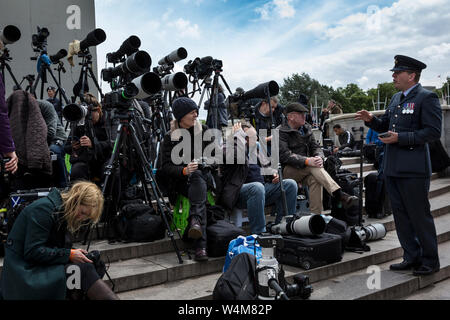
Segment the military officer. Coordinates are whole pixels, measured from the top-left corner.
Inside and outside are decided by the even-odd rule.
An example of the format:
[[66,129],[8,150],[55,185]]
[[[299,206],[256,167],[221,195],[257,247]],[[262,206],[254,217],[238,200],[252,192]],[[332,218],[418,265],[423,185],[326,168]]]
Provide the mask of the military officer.
[[423,88],[419,83],[422,70],[426,68],[425,64],[408,56],[396,55],[395,60],[395,65],[392,72],[394,86],[400,91],[392,97],[391,102],[384,115],[378,118],[366,110],[362,110],[357,113],[356,119],[365,121],[366,126],[386,135],[379,135],[381,141],[386,144],[385,159],[383,164],[388,193],[391,201],[398,238],[404,251],[403,262],[391,265],[390,270],[404,270],[413,269],[413,275],[428,275],[438,271],[440,267],[435,225],[430,210],[428,195],[430,185],[431,169],[430,153],[428,143],[440,138],[441,132],[442,112],[438,96],[434,93]]

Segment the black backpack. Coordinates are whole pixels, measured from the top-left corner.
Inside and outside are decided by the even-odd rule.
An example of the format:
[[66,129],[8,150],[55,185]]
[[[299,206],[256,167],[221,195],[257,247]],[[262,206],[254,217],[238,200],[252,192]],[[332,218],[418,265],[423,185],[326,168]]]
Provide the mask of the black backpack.
[[117,224],[118,229],[121,239],[126,242],[149,242],[165,238],[165,228],[162,220],[160,216],[156,215],[154,208],[146,204],[136,203],[131,203],[122,207]]
[[226,272],[221,275],[216,284],[213,293],[213,300],[256,300],[257,296],[256,283],[256,265],[257,265],[255,256],[247,253],[241,253],[234,258]]

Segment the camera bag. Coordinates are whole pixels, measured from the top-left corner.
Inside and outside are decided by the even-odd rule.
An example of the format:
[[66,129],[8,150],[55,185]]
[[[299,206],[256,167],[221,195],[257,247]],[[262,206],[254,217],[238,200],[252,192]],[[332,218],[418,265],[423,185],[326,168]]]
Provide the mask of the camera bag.
[[[381,218],[392,213],[391,210],[389,200],[386,193],[386,188],[384,180],[380,181],[378,179],[378,173],[371,173],[364,178],[365,192],[365,208],[366,212],[370,218]],[[380,183],[381,187],[378,185]]]
[[225,256],[230,242],[231,241],[241,235],[245,235],[245,231],[242,229],[237,227],[228,221],[226,220],[217,220],[214,224],[208,225],[206,229],[207,233],[207,238],[208,256],[212,257],[216,257]]
[[338,262],[342,260],[343,253],[341,236],[327,233],[324,233],[319,235],[313,236],[283,235],[284,243],[282,248],[276,248],[276,257],[279,263],[296,267],[300,267],[306,270],[312,269],[332,263]]
[[254,300],[257,298],[256,283],[257,283],[256,276],[256,267],[257,263],[254,255],[247,253],[241,253],[232,260],[229,269],[221,275],[216,284],[213,291],[213,300]]
[[132,203],[122,207],[121,212],[118,218],[118,222],[122,240],[128,242],[149,242],[165,238],[165,228],[162,220],[160,216],[156,215],[155,210],[150,206],[146,204]]

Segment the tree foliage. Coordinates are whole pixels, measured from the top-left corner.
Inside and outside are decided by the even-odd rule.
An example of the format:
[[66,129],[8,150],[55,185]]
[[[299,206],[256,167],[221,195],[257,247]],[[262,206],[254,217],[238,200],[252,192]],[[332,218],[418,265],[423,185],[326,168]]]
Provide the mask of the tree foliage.
[[[379,84],[377,88],[373,88],[366,91],[362,90],[356,83],[351,83],[345,86],[334,89],[325,85],[320,84],[317,80],[312,78],[306,73],[300,74],[296,73],[285,79],[283,84],[280,88],[280,100],[282,104],[297,101],[300,93],[307,95],[311,104],[315,104],[315,95],[317,95],[317,105],[326,107],[329,100],[332,99],[336,101],[342,106],[344,113],[353,113],[363,109],[370,110],[374,110],[378,100],[378,90],[380,96],[381,108],[385,108],[389,103],[391,98],[397,91],[391,82]],[[384,107],[384,101],[388,103]]]

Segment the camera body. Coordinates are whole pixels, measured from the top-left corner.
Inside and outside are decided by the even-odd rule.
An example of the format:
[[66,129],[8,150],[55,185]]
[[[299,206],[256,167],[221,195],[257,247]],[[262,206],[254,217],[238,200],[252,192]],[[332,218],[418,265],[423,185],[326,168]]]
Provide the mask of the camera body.
[[42,50],[46,50],[47,43],[47,39],[50,33],[49,32],[47,28],[40,28],[38,25],[37,29],[37,33],[32,35],[32,44],[34,48],[33,48],[35,52],[38,52]]
[[12,159],[10,158],[2,158],[0,168],[1,176],[5,185],[9,185],[10,181],[10,173],[7,171],[6,170],[5,165],[6,167],[6,163],[7,163]]
[[92,261],[95,268],[101,280],[103,278],[106,272],[106,266],[102,259],[101,258],[100,251],[96,250],[92,251],[90,251],[86,256],[88,259]]

